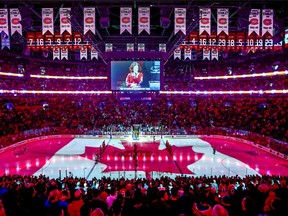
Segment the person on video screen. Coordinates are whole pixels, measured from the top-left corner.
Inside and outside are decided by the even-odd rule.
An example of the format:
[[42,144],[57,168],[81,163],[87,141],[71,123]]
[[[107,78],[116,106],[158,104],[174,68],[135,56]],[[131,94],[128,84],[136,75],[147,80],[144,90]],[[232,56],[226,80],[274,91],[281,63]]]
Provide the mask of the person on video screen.
[[141,71],[141,67],[139,63],[138,62],[134,62],[130,65],[129,70],[129,72],[126,78],[126,86],[130,88],[139,88],[141,84],[143,81],[143,73]]

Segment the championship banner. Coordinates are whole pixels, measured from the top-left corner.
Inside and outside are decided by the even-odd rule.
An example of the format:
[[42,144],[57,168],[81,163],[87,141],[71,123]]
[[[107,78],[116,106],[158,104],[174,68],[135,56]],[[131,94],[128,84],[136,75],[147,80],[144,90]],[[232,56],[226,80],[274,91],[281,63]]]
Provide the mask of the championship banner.
[[60,48],[55,46],[54,45],[53,52],[53,60],[57,60],[55,59],[60,60]]
[[207,47],[207,34],[205,31],[203,34],[199,35],[199,49],[197,50],[202,50],[202,49]]
[[58,49],[62,48],[63,37],[61,33],[60,35],[60,32],[55,32],[54,35],[54,43],[55,41],[54,45],[58,48],[60,48]]
[[31,50],[30,49],[34,50],[35,48],[36,41],[35,36],[35,32],[27,32],[26,34],[26,38],[27,50]]
[[181,51],[180,47],[177,47],[174,51],[174,60],[178,58],[179,58],[180,61],[181,59]]
[[207,46],[208,44],[208,49],[216,48],[217,46],[217,37],[216,32],[211,32],[210,36],[209,34],[208,37],[208,42]]
[[105,52],[112,52],[113,50],[113,48],[112,43],[106,43],[105,46]]
[[205,59],[210,60],[210,49],[209,51],[208,47],[204,47],[206,48],[203,48],[203,60],[207,60]]
[[71,29],[72,29],[71,27],[70,18],[71,8],[61,8],[59,9],[60,17],[60,34],[63,34],[64,31],[66,31],[70,34],[72,34]]
[[86,49],[83,45],[80,50],[80,60],[84,59],[87,60],[87,55],[88,57],[87,52],[87,47]]
[[174,34],[177,34],[180,30],[185,36],[186,34],[186,8],[175,8],[174,11]]
[[73,32],[73,40],[72,44],[73,46],[73,50],[76,50],[81,48],[82,40],[82,36],[80,32]]
[[190,45],[190,49],[193,50],[193,49],[197,51],[198,51],[199,39],[199,35],[198,31],[192,31],[189,36]]
[[229,33],[229,9],[227,8],[218,8],[217,11],[217,35],[218,35],[222,32],[224,32],[227,36]]
[[98,53],[95,47],[92,47],[91,50],[91,60],[96,59],[98,60]]
[[61,60],[68,60],[68,48],[63,46],[60,50],[61,52]]
[[237,32],[235,38],[236,38],[235,49],[236,52],[240,51],[244,51],[245,35],[245,33],[243,32]]
[[227,51],[235,51],[236,47],[234,46],[236,46],[236,42],[235,37],[236,39],[236,34],[233,32],[229,32],[228,38],[227,41]]
[[127,43],[127,51],[130,52],[134,52],[134,43]]
[[213,59],[218,60],[218,49],[216,47],[212,47],[211,52],[211,60],[215,60]]
[[273,40],[273,36],[268,34],[265,34],[264,44],[264,48],[267,52],[269,50],[273,51],[274,42]]
[[17,8],[11,8],[10,11],[10,23],[11,35],[12,35],[16,32],[18,32],[22,37],[22,25],[20,23],[21,19],[21,15],[19,9]]
[[95,28],[96,30],[95,22],[96,24],[95,19],[95,8],[85,8],[83,9],[84,17],[84,22],[83,20],[84,26],[84,35],[90,30],[94,35],[95,33]]
[[138,10],[138,34],[140,34],[144,29],[150,36],[150,8],[148,7],[139,7]]
[[53,8],[42,8],[42,33],[43,35],[49,31],[53,36],[54,34],[54,23],[53,12]]
[[166,52],[166,44],[161,43],[160,45],[159,43],[159,51],[162,52]]
[[[0,9],[0,34],[2,31],[7,35],[9,35],[8,22],[8,9]],[[2,34],[1,35],[2,37]]]
[[246,39],[246,52],[249,53],[250,51],[254,53],[255,51],[255,34],[253,33],[250,35],[247,34]]
[[205,30],[210,36],[211,30],[211,8],[200,8],[199,11],[199,35],[201,35]]
[[184,60],[188,59],[191,60],[191,50],[189,47],[188,49],[184,49]]
[[251,11],[249,17],[248,34],[249,35],[253,32],[254,32],[258,35],[260,35],[260,9],[251,9]]
[[218,48],[218,51],[227,51],[227,35],[222,31],[218,36],[217,44]]
[[145,51],[145,44],[143,43],[139,43],[138,46],[138,52],[142,52]]
[[8,34],[6,34],[3,30],[1,33],[1,48],[2,50],[6,47],[10,49],[10,38]]
[[36,42],[35,50],[37,51],[40,50],[44,50],[44,35],[42,35],[42,32],[35,32]]
[[53,49],[54,45],[54,35],[52,33],[48,32],[44,35],[44,47],[47,52],[49,49]]
[[262,51],[263,50],[264,40],[263,42],[263,37],[258,35],[256,35],[255,38],[255,45],[254,43],[255,52],[259,50]]
[[63,41],[63,45],[66,50],[66,48],[72,50],[73,48],[72,39],[72,35],[67,32],[64,32],[62,36],[64,37],[62,37]]
[[262,9],[262,36],[266,34],[267,33],[268,33],[273,36],[273,32],[274,16],[274,10],[272,9]]
[[131,35],[132,33],[132,8],[130,7],[121,7],[120,10],[120,34],[122,34],[126,29]]

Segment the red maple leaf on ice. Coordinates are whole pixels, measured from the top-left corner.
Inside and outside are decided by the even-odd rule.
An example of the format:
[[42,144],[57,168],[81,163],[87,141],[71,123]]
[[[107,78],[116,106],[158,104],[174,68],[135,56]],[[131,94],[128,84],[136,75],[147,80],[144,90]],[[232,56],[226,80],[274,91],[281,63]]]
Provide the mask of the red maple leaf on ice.
[[[115,147],[108,144],[104,149],[99,147],[92,147],[86,146],[85,151],[81,156],[95,161],[95,154],[102,155],[99,158],[99,162],[108,166],[102,172],[121,171],[135,171],[136,167],[138,171],[145,171],[147,179],[150,175],[150,172],[154,171],[159,172],[166,172],[179,174],[183,173],[188,174],[195,174],[188,169],[188,165],[192,164],[201,159],[204,153],[196,153],[192,150],[192,146],[179,147],[172,145],[171,148],[171,155],[166,148],[159,150],[160,141],[150,142],[140,142],[135,141],[131,142],[123,140],[121,142],[125,149],[120,149]],[[102,151],[102,154],[99,152]]]

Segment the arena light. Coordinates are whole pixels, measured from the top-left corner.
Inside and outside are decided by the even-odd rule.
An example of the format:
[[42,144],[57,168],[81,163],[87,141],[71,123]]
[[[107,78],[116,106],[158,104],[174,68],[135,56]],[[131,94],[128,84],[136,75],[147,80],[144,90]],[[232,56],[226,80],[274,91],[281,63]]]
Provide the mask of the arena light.
[[112,91],[55,91],[37,90],[8,90],[0,89],[0,94],[65,94],[69,95],[70,94],[93,94],[91,95],[100,94],[112,94]]
[[31,74],[30,77],[34,78],[38,78],[53,79],[71,79],[76,80],[74,79],[79,80],[86,80],[91,79],[89,80],[103,79],[107,79],[107,76],[78,76],[80,77],[72,76],[58,76],[42,75],[35,75]]
[[173,94],[177,95],[182,94],[186,94],[203,95],[223,95],[221,94],[227,95],[231,95],[240,94],[238,95],[245,94],[286,94],[288,91],[288,89],[284,89],[280,90],[272,89],[274,90],[244,90],[230,91],[232,90],[226,91],[160,91],[160,94],[168,94],[173,95]]
[[0,72],[0,75],[9,76],[19,77],[23,77],[25,75],[21,74],[8,72]]
[[195,80],[205,80],[222,79],[234,79],[241,78],[258,77],[265,77],[272,76],[283,75],[287,75],[288,73],[287,71],[274,71],[272,72],[268,72],[248,74],[237,75],[233,75],[217,76],[208,76],[202,77],[204,76],[196,77],[195,76]]

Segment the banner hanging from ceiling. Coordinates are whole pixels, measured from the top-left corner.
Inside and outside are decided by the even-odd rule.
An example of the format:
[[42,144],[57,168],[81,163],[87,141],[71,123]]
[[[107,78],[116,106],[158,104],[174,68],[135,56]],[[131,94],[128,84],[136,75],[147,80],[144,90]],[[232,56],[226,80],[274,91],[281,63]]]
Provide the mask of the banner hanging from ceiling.
[[121,7],[120,10],[120,34],[122,34],[126,29],[131,35],[132,33],[132,8],[130,7]]
[[12,35],[16,32],[18,32],[22,37],[22,26],[20,22],[21,20],[21,16],[20,12],[18,8],[11,8],[10,11],[10,25],[11,35]]
[[53,12],[53,8],[42,8],[42,33],[43,35],[49,31],[53,36],[54,34],[54,23]]
[[138,10],[138,33],[139,35],[142,31],[146,31],[150,36],[150,8],[148,7],[139,7]]
[[174,11],[174,34],[177,34],[180,30],[185,36],[186,34],[186,8],[175,8]]
[[83,9],[84,17],[84,22],[83,20],[84,26],[84,35],[89,31],[91,31],[94,35],[95,33],[95,28],[96,30],[95,23],[95,8],[85,8]]

